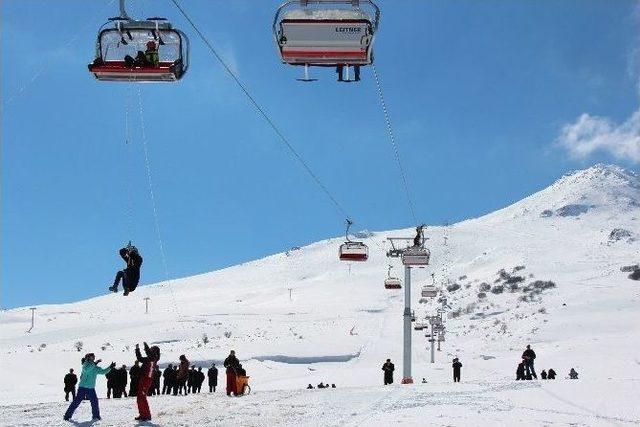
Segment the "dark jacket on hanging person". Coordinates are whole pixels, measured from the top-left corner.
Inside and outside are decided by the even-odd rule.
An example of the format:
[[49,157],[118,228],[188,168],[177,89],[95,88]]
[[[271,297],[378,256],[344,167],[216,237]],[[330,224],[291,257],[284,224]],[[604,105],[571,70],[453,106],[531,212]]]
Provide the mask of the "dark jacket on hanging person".
[[143,259],[136,249],[128,249],[127,247],[120,249],[119,253],[125,262],[127,267],[122,271],[124,272],[123,283],[123,287],[131,291],[137,287],[140,279],[140,269],[143,262]]

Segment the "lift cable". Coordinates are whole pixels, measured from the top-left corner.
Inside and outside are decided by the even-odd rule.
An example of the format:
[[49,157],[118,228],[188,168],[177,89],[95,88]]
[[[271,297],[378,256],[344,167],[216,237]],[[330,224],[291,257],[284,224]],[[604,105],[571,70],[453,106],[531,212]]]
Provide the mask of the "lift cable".
[[303,157],[294,147],[278,126],[265,110],[257,101],[243,82],[239,78],[227,63],[220,55],[212,44],[180,5],[177,0],[171,0],[171,1],[191,26],[216,59],[233,79],[237,85],[242,91],[250,102],[269,125],[294,157],[303,167],[316,184],[325,194],[340,213],[346,218],[350,218],[345,208],[339,203],[337,199],[313,171]]

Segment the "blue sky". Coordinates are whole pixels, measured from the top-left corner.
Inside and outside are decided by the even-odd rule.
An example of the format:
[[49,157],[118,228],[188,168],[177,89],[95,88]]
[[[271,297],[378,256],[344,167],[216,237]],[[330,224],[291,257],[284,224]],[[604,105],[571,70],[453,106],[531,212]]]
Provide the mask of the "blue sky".
[[[635,170],[640,160],[635,154],[638,133],[639,7],[637,1],[582,0],[570,1],[380,1],[382,17],[374,54],[419,219],[429,224],[457,221],[491,212],[546,186],[563,173],[598,162],[612,162]],[[93,55],[95,33],[102,23],[117,12],[117,3],[99,0],[8,0],[1,2],[2,100],[2,308],[42,303],[71,301],[104,293],[121,263],[116,251],[131,238],[144,255],[143,285],[164,279],[146,175],[137,102],[138,86],[95,82],[85,67]],[[135,16],[165,15],[191,36],[192,48],[190,73],[178,84],[141,86],[141,92],[160,223],[171,277],[182,277],[235,264],[343,233],[344,219],[291,156],[168,0],[134,0],[130,9]],[[356,229],[384,230],[412,225],[370,68],[363,70],[361,84],[338,84],[331,69],[313,70],[319,81],[308,85],[296,81],[302,70],[279,63],[269,28],[277,1],[236,1],[182,0],[184,6],[356,223]],[[131,156],[124,145],[125,103],[131,101]],[[132,187],[134,215],[128,215],[127,180]]]

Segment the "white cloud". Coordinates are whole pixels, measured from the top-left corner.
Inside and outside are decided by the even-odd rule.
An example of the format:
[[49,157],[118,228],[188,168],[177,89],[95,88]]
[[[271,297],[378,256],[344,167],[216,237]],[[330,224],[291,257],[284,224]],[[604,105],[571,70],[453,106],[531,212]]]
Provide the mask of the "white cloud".
[[623,124],[617,124],[605,117],[600,117],[583,114],[573,123],[564,126],[556,142],[560,146],[567,150],[573,158],[584,159],[595,153],[606,153],[618,160],[640,163],[640,109],[632,114]]

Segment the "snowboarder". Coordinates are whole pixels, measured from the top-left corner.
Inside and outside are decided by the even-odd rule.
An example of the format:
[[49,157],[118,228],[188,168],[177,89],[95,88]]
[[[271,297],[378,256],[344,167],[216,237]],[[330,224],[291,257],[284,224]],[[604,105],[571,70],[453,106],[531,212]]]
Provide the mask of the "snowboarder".
[[140,369],[139,362],[135,361],[134,365],[130,368],[129,373],[130,380],[129,389],[129,397],[133,397],[136,396],[137,392],[140,373]]
[[72,401],[76,396],[76,392],[75,387],[78,380],[75,374],[73,369],[70,369],[69,373],[66,374],[64,378],[64,384],[65,400],[69,402],[69,394],[71,393],[72,397]]
[[521,361],[518,365],[516,372],[516,380],[525,380],[525,365],[524,361]]
[[551,367],[548,371],[548,379],[550,380],[554,380],[556,376],[556,372]]
[[458,358],[454,358],[453,361],[452,365],[453,371],[453,378],[454,382],[460,382],[461,369],[462,365]]
[[174,395],[177,395],[178,393],[182,394],[183,389],[186,396],[188,394],[186,384],[189,374],[189,361],[184,354],[179,357],[180,362],[176,377],[176,385],[174,389]]
[[113,285],[108,289],[113,292],[118,292],[118,286],[121,280],[122,282],[124,291],[123,295],[126,296],[136,288],[139,282],[140,276],[140,270],[143,260],[136,247],[131,245],[131,241],[127,246],[119,250],[120,257],[122,257],[126,264],[126,269],[117,272]]
[[393,363],[391,363],[390,359],[387,359],[385,363],[383,364],[382,369],[384,372],[384,385],[393,384],[393,373],[395,368]]
[[98,399],[95,390],[96,377],[100,374],[105,375],[116,366],[114,362],[106,368],[100,368],[98,364],[100,360],[96,361],[94,353],[88,353],[82,360],[82,370],[77,394],[65,413],[63,419],[68,422],[77,408],[83,400],[87,399],[91,401],[92,415],[92,419],[96,421],[101,419],[99,409]]
[[164,371],[162,375],[163,377],[163,382],[162,393],[163,395],[168,393],[170,394],[173,388],[171,379],[173,372],[173,365],[169,364],[167,368]]
[[138,343],[135,347],[135,354],[138,362],[142,363],[140,370],[139,380],[137,386],[137,403],[139,414],[140,415],[134,419],[140,421],[151,421],[151,415],[147,399],[147,394],[149,389],[153,383],[153,379],[154,371],[160,358],[160,350],[158,346],[149,347],[146,342],[143,343],[145,354],[144,358],[142,355]]
[[569,373],[569,378],[572,379],[578,379],[578,375],[577,371],[573,368],[572,367]]
[[239,364],[239,361],[236,356],[234,350],[231,350],[229,356],[224,360],[223,365],[226,369],[227,384],[226,388],[227,396],[229,396],[232,394],[237,395],[237,391],[236,370]]
[[546,370],[542,370],[541,374],[541,378],[542,380],[546,380],[547,378],[547,374]]
[[522,359],[524,360],[525,364],[525,369],[527,377],[530,375],[537,380],[537,376],[535,372],[534,366],[534,362],[536,355],[533,349],[531,349],[530,345],[527,345],[525,350],[522,355]]
[[218,370],[215,366],[215,362],[208,371],[207,374],[210,393],[216,391],[217,384],[218,380]]

